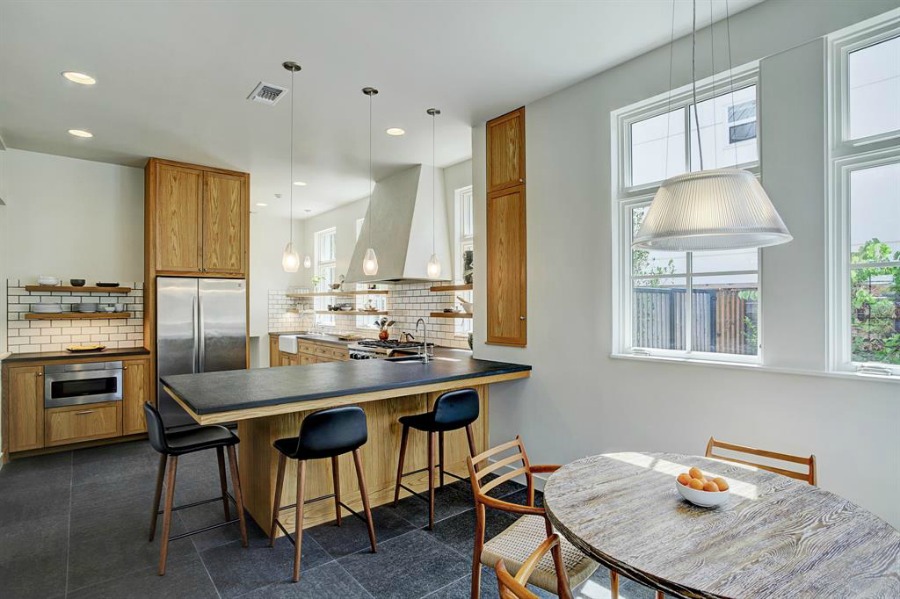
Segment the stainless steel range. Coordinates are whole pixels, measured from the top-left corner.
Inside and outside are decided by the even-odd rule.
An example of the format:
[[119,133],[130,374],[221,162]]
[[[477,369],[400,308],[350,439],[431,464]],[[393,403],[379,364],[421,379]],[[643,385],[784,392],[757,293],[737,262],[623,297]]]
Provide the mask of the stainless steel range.
[[[382,341],[378,340],[360,340],[356,344],[348,346],[350,358],[359,360],[366,359],[374,359],[387,358],[397,354],[413,354],[421,350],[423,344],[416,342],[402,342],[395,340]],[[433,351],[434,343],[427,343],[429,350]]]

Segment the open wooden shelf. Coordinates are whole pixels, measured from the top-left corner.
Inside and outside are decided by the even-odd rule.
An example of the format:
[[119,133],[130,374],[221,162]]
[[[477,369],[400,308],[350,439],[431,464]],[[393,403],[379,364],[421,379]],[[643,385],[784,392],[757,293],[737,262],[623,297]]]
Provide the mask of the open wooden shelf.
[[74,286],[66,286],[26,285],[25,288],[28,292],[66,292],[93,293],[97,292],[102,293],[114,293],[125,294],[131,292],[133,288],[127,287],[110,287],[82,286],[78,287]]
[[431,312],[430,316],[434,318],[445,318],[458,319],[473,318],[473,313],[454,312]]
[[380,315],[387,315],[390,313],[387,311],[337,311],[319,310],[314,311],[316,314],[345,315],[357,316]]
[[286,294],[287,297],[295,298],[316,297],[334,297],[370,295],[390,295],[390,290],[378,289],[376,290],[369,290],[322,292],[290,293]]
[[59,313],[25,313],[25,320],[70,320],[93,319],[124,319],[129,318],[133,315],[129,312],[96,312],[90,313],[68,312],[63,312]]
[[438,292],[461,291],[469,291],[473,290],[473,284],[462,284],[460,285],[442,285],[429,287],[431,292]]

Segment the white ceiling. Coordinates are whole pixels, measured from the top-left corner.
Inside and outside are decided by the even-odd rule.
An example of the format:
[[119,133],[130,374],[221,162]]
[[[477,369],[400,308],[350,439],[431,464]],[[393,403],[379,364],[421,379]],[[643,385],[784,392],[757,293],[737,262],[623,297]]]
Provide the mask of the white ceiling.
[[[445,167],[471,157],[470,126],[542,97],[668,42],[671,32],[672,0],[531,1],[309,2],[239,1],[200,2],[174,1],[0,1],[0,136],[8,147],[136,166],[153,156],[251,172],[251,201],[270,203],[266,211],[286,214],[289,194],[289,95],[273,108],[245,100],[259,80],[289,86],[290,75],[280,63],[294,59],[304,67],[296,76],[295,177],[309,185],[295,188],[295,214],[301,218],[368,195],[368,99],[359,91],[368,84],[381,90],[374,100],[374,155],[376,180],[412,164],[431,162],[430,106],[439,107],[437,164]],[[725,17],[725,0],[698,0],[699,24],[709,23],[711,1],[714,21]],[[676,0],[676,36],[690,31],[690,0]],[[60,77],[64,70],[82,71],[97,78],[97,85],[83,88]],[[732,14],[762,0],[728,0]],[[80,140],[67,134],[70,128],[88,129],[96,137]],[[405,137],[388,137],[383,131],[392,125],[405,128]]]

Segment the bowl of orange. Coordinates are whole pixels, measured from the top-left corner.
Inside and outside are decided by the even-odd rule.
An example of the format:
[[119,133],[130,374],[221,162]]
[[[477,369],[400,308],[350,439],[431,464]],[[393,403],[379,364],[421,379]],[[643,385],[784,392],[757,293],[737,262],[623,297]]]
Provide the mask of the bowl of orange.
[[676,489],[683,498],[694,505],[707,508],[718,507],[726,503],[729,497],[729,486],[725,479],[718,477],[707,477],[699,468],[693,467],[688,471],[679,475],[675,482]]

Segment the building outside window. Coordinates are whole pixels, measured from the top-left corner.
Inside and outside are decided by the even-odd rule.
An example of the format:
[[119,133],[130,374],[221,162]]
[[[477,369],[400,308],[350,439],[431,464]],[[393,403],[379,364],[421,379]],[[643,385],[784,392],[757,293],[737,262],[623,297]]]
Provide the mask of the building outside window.
[[[336,229],[332,227],[315,233],[315,275],[320,278],[319,288],[323,290],[329,289],[329,285],[336,281]],[[327,311],[327,305],[337,300],[321,296],[314,299],[314,306],[316,311]],[[321,326],[335,326],[335,320],[332,314],[316,314],[316,323]]]
[[891,20],[864,24],[833,36],[831,40],[831,185],[829,219],[830,296],[832,368],[842,371],[857,371],[881,374],[900,374],[900,23],[900,22],[896,16]]
[[615,352],[624,354],[675,357],[717,361],[760,362],[760,262],[758,249],[702,252],[670,252],[632,248],[632,240],[643,221],[661,181],[681,173],[700,170],[698,136],[702,144],[705,169],[737,166],[759,175],[757,75],[755,65],[734,70],[730,78],[721,77],[698,84],[697,114],[699,134],[695,125],[694,107],[689,86],[612,113],[613,125],[618,134],[618,153],[614,175],[616,230]]
[[[454,253],[456,266],[457,282],[462,283],[464,279],[465,262],[466,252],[474,252],[474,207],[472,185],[455,190],[454,194],[458,236]],[[459,336],[467,336],[473,329],[473,319],[456,318],[455,323],[455,334]],[[461,291],[456,294],[469,302],[473,302],[473,291]]]

